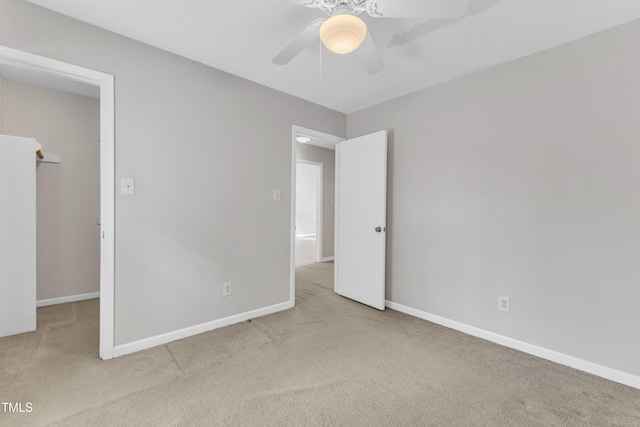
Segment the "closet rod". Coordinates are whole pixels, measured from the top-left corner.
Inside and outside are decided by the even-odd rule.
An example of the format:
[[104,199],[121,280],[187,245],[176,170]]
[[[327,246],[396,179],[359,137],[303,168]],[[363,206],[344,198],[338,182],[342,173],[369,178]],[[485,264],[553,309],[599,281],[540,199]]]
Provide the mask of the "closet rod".
[[44,157],[44,155],[40,149],[36,151],[37,156],[41,159],[45,158]]

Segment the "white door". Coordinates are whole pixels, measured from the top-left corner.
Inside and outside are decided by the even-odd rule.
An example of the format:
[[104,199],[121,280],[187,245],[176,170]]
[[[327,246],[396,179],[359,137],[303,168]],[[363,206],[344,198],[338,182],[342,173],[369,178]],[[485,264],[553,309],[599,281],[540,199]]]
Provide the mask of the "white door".
[[385,309],[385,271],[386,217],[387,151],[387,131],[382,131],[341,142],[336,145],[336,221],[335,290],[338,294],[381,310]]
[[3,275],[0,279],[0,337],[12,335],[36,330],[36,171],[35,152],[43,147],[35,139],[29,138],[0,135],[0,237],[0,271]]

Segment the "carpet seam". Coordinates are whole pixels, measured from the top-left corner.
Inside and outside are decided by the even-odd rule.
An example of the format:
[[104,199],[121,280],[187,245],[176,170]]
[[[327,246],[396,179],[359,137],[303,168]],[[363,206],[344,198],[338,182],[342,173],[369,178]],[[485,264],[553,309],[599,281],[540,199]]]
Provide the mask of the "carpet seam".
[[172,357],[174,361],[182,373],[185,378],[187,375],[183,368],[180,364],[171,350],[168,345],[168,344],[163,345],[165,346],[169,353]]

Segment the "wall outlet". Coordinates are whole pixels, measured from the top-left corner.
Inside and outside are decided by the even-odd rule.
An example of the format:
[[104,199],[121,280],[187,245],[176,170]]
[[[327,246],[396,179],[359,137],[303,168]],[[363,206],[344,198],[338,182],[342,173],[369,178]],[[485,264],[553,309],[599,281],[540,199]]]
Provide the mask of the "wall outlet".
[[509,312],[510,312],[510,297],[500,296],[498,298],[498,309],[502,311]]
[[233,292],[233,286],[232,282],[227,282],[223,284],[223,297],[231,296]]

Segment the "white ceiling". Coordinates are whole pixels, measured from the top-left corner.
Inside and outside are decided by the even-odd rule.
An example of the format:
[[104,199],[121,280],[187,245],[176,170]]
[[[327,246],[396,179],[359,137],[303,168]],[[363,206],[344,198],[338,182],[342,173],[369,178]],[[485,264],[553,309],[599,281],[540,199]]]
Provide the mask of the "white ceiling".
[[308,48],[288,64],[283,66],[274,65],[270,60],[314,19],[327,17],[323,12],[281,0],[194,0],[184,1],[150,0],[29,0],[34,3],[109,30],[344,113],[349,113],[489,67],[559,45],[614,26],[640,18],[640,0],[472,0],[467,13],[456,21],[374,18],[362,14],[385,62],[385,69],[377,75],[367,75],[352,55],[340,56],[321,50],[319,41]]

